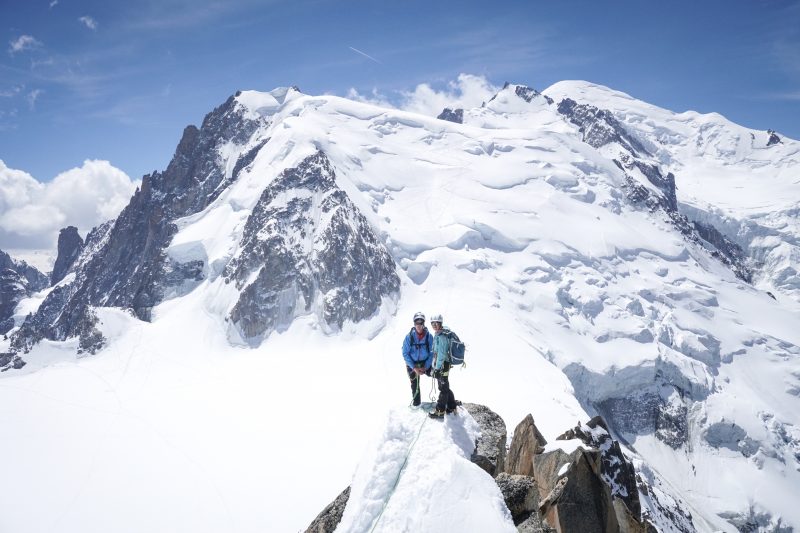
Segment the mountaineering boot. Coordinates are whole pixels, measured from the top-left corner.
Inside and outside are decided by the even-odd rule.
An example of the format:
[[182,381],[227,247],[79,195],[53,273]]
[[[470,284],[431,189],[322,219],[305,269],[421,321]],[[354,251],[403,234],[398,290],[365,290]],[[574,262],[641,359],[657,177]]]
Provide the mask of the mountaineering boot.
[[429,413],[429,417],[434,419],[443,420],[445,413],[445,411],[441,411],[437,409]]
[[456,413],[457,415],[457,408],[463,404],[460,400],[456,400],[455,403],[456,406],[451,409],[452,408],[447,408],[446,410],[446,414],[451,414]]

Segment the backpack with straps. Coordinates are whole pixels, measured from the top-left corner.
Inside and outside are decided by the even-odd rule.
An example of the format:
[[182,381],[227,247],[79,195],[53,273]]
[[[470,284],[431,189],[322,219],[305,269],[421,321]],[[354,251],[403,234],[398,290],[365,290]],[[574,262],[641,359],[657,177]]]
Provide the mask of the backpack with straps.
[[[410,346],[418,350],[420,346],[425,345],[429,354],[430,354],[432,350],[431,339],[432,335],[426,330],[425,339],[424,343],[418,341],[416,333],[416,329],[412,327],[410,331],[409,336]],[[418,362],[424,362],[422,361],[415,361]]]
[[450,352],[449,354],[451,365],[455,366],[465,364],[465,357],[466,345],[460,339],[456,333],[449,329],[443,331],[443,333],[447,335],[449,340]]

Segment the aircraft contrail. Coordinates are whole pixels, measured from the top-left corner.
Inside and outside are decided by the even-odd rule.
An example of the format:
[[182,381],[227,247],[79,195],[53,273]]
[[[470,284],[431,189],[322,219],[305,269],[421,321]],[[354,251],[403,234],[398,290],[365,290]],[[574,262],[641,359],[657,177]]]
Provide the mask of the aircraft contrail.
[[380,61],[369,55],[351,46],[349,46],[350,49],[355,52],[379,64],[383,64]]

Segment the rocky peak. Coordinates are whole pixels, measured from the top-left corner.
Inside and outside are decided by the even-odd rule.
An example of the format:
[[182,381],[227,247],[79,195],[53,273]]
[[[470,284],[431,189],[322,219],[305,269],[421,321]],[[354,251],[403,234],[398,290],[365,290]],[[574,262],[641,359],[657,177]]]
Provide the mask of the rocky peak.
[[614,142],[618,144],[634,156],[649,156],[647,149],[634,137],[630,134],[611,112],[588,104],[580,104],[570,98],[566,98],[558,104],[557,111],[572,123],[579,127],[579,131],[582,135],[585,142],[596,149]]
[[68,226],[60,230],[57,248],[57,257],[51,275],[51,284],[54,285],[63,279],[75,262],[82,250],[84,243],[75,226]]
[[320,151],[306,158],[296,167],[285,170],[265,189],[246,223],[238,254],[225,268],[226,281],[235,283],[240,292],[239,300],[231,311],[230,318],[240,338],[248,342],[258,342],[272,331],[285,327],[298,315],[314,313],[326,328],[340,329],[345,320],[358,321],[368,318],[379,309],[383,297],[397,293],[400,284],[395,263],[368,223],[343,190],[336,185],[335,172],[324,153]]
[[549,97],[530,87],[524,85],[512,84],[509,82],[505,82],[503,88],[488,101],[491,102],[498,98],[500,94],[506,91],[512,91],[515,96],[528,103],[532,102],[535,98],[540,97],[544,99],[548,104],[552,104],[554,101]]
[[0,334],[5,334],[15,326],[13,317],[15,309],[21,300],[47,287],[49,283],[47,276],[25,262],[15,260],[8,254],[0,250]]
[[81,259],[76,281],[49,294],[35,315],[29,318],[12,339],[11,348],[17,352],[26,352],[41,339],[62,340],[79,335],[83,351],[93,352],[103,345],[102,339],[95,327],[96,319],[91,307],[112,306],[130,309],[139,319],[149,320],[151,308],[160,302],[171,284],[181,284],[184,278],[198,279],[201,265],[172,265],[165,251],[177,229],[174,220],[201,211],[214,200],[236,176],[226,174],[227,162],[220,156],[222,148],[232,144],[245,146],[256,130],[267,124],[261,117],[253,116],[231,96],[227,101],[205,116],[201,128],[187,126],[166,170],[145,176],[141,186],[114,222],[93,235],[92,254]]
[[439,119],[448,121],[460,124],[463,124],[463,114],[464,110],[459,108],[456,109],[446,108],[436,117]]

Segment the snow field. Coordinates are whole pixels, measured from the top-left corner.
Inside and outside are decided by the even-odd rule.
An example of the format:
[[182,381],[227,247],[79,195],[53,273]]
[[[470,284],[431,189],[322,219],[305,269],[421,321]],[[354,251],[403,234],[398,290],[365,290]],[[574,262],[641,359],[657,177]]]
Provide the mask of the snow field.
[[400,531],[483,532],[511,532],[516,531],[498,486],[489,475],[469,460],[479,433],[477,424],[465,410],[460,409],[457,416],[449,415],[442,421],[430,420],[425,409],[402,407],[392,409],[387,416],[385,429],[372,442],[354,475],[350,499],[336,532]]
[[[509,432],[529,412],[548,441],[591,415],[591,403],[647,388],[660,372],[693,394],[692,437],[685,449],[673,450],[650,435],[638,436],[629,446],[659,477],[665,501],[677,494],[687,501],[700,531],[733,530],[718,514],[769,501],[769,511],[800,528],[800,515],[789,498],[800,484],[792,441],[800,426],[800,372],[796,310],[736,280],[726,268],[680,237],[664,219],[628,208],[621,190],[623,175],[611,161],[582,142],[553,109],[536,101],[525,107],[507,95],[466,114],[465,126],[336,98],[246,92],[239,102],[272,121],[244,147],[231,147],[221,156],[231,170],[238,154],[270,136],[252,164],[205,211],[183,219],[168,254],[175,260],[204,259],[207,279],[156,307],[152,324],[139,323],[118,309],[99,310],[109,347],[96,356],[74,360],[75,342],[39,344],[26,358],[29,366],[0,380],[0,426],[14,438],[0,440],[0,454],[9,459],[0,484],[0,531],[300,531],[352,480],[354,491],[347,517],[355,532],[371,527],[416,427],[424,430],[377,527],[387,531],[425,524],[438,531],[489,531],[506,526],[493,482],[468,461],[467,438],[475,432],[467,417],[435,423],[404,407],[411,397],[399,349],[415,311],[439,312],[468,345],[467,369],[453,369],[450,380],[457,398],[487,405],[505,419]],[[219,275],[237,250],[244,223],[264,187],[283,170],[319,149],[323,149],[336,169],[337,181],[380,234],[401,269],[402,293],[368,321],[329,334],[311,317],[302,317],[254,349],[232,336],[225,319],[238,294]],[[625,124],[657,135],[665,147],[657,155],[666,163],[690,152],[694,123],[631,104],[627,96],[582,86],[580,95],[631,106]],[[711,446],[701,437],[710,424],[734,420],[763,450],[748,457],[736,450]],[[745,214],[756,208],[731,195],[728,200]],[[725,151],[714,177],[723,191]],[[431,380],[423,377],[422,398],[428,397]],[[770,486],[782,490],[780,498],[767,494]]]

